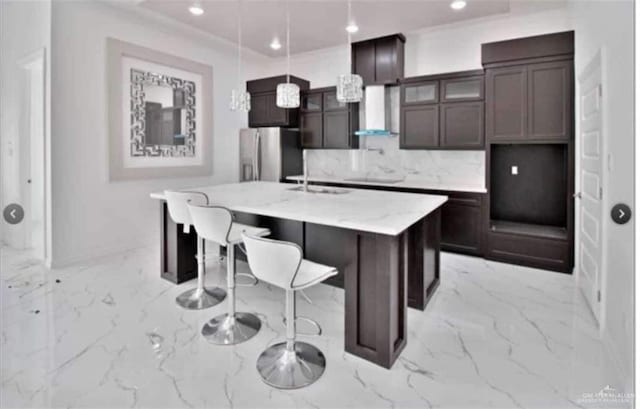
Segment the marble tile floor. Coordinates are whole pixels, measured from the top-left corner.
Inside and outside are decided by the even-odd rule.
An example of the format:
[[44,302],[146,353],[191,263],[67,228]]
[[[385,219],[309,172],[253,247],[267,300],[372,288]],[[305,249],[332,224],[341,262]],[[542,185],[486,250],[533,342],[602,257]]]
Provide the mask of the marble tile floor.
[[[200,336],[200,328],[207,319],[225,311],[225,303],[204,311],[185,311],[174,304],[175,296],[195,283],[176,286],[159,278],[159,257],[156,249],[141,249],[63,269],[47,270],[29,258],[28,253],[1,249],[1,407],[120,408],[464,408],[593,408],[625,406],[618,403],[588,400],[588,396],[614,383],[593,319],[570,276],[446,253],[442,254],[442,283],[426,311],[408,310],[409,337],[406,349],[390,371],[343,352],[344,291],[321,284],[306,291],[314,304],[299,300],[299,313],[319,320],[325,333],[320,337],[300,337],[318,346],[327,356],[327,370],[320,380],[306,389],[287,391],[273,389],[262,382],[255,368],[256,357],[269,345],[285,338],[281,320],[284,304],[284,291],[262,283],[255,287],[238,287],[238,310],[256,311],[264,322],[260,333],[247,343],[225,347],[211,345]],[[215,260],[208,264],[208,283],[224,285],[224,266]],[[243,262],[238,269],[248,269]]]

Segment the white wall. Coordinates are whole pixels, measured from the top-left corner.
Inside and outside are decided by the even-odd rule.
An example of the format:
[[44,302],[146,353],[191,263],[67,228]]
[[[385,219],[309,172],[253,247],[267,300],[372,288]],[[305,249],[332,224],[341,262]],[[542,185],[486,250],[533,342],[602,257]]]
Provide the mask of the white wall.
[[[633,27],[634,6],[632,1],[573,1],[569,4],[575,30],[575,69],[577,78],[591,59],[601,50],[603,57],[603,120],[604,154],[610,156],[610,165],[603,181],[605,217],[603,237],[605,244],[603,298],[604,307],[603,338],[609,353],[615,360],[622,385],[628,392],[632,392],[634,299],[634,247],[633,223],[618,225],[612,222],[608,214],[610,208],[616,203],[623,202],[634,208],[633,186],[634,182],[634,102],[634,59]],[[580,91],[577,85],[576,102]],[[579,117],[579,103],[575,116]]]
[[[404,33],[407,38],[405,49],[405,76],[415,76],[475,69],[481,68],[481,43],[562,31],[571,30],[568,11],[565,7],[536,13],[528,14],[513,13],[436,27],[416,32]],[[345,41],[345,45],[301,54],[293,55],[291,59],[291,74],[310,80],[313,88],[335,85],[337,76],[348,71],[348,48]],[[283,74],[286,67],[286,60],[282,58],[260,67],[258,71],[250,73],[256,78],[264,76]]]
[[[63,265],[79,260],[146,245],[157,244],[159,229],[158,202],[149,199],[149,193],[169,188],[185,188],[237,180],[238,129],[246,124],[246,114],[233,113],[228,110],[228,99],[231,89],[237,85],[236,53],[235,48],[220,40],[196,36],[170,22],[126,9],[98,2],[61,2],[53,2],[52,42],[53,48],[52,124],[53,152],[53,265]],[[106,49],[106,37],[112,37],[213,66],[213,111],[205,114],[213,115],[214,159],[214,172],[212,176],[199,178],[145,180],[110,183],[108,179],[108,147]]]
[[[25,72],[22,67],[21,60],[37,51],[44,49],[47,66],[49,68],[51,33],[51,2],[46,0],[28,2],[22,1],[0,1],[0,174],[0,210],[10,203],[24,204],[24,183],[25,175],[20,174],[20,147],[21,124],[23,112],[22,107],[25,95]],[[2,219],[0,226],[0,241],[15,247],[23,247],[25,239],[25,224],[9,225]],[[45,132],[49,131],[50,106],[47,102],[45,110]],[[46,75],[47,89],[50,83],[50,71],[47,67]],[[29,31],[24,29],[30,27]]]

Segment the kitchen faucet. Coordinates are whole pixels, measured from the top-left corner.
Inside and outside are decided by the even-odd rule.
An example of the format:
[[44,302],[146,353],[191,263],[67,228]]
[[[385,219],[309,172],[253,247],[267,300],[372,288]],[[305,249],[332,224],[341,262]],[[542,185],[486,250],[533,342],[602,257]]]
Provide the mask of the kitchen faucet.
[[380,155],[384,155],[384,150],[381,148],[376,148],[368,147],[367,146],[366,151],[371,151],[378,152]]

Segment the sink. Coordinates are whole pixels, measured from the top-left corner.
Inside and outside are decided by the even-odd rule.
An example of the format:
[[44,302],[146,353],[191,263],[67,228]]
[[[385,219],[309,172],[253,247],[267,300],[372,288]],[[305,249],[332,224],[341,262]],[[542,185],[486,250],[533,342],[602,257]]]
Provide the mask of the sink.
[[[314,186],[309,186],[306,193],[323,194],[345,194],[350,192],[349,190],[345,189],[333,188]],[[295,191],[304,192],[304,186],[300,185],[295,187],[286,189],[290,191]]]
[[355,178],[350,178],[344,179],[345,181],[350,182],[364,182],[377,183],[392,184],[401,182],[405,179],[389,178],[366,177],[353,177]]

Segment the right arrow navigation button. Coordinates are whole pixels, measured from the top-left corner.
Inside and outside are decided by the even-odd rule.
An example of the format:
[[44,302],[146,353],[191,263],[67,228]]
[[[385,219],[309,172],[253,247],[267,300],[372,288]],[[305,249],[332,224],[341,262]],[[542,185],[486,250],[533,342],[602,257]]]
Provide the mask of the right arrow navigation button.
[[618,224],[625,224],[630,220],[631,216],[631,209],[625,204],[620,203],[613,206],[611,212],[611,216],[613,221]]

